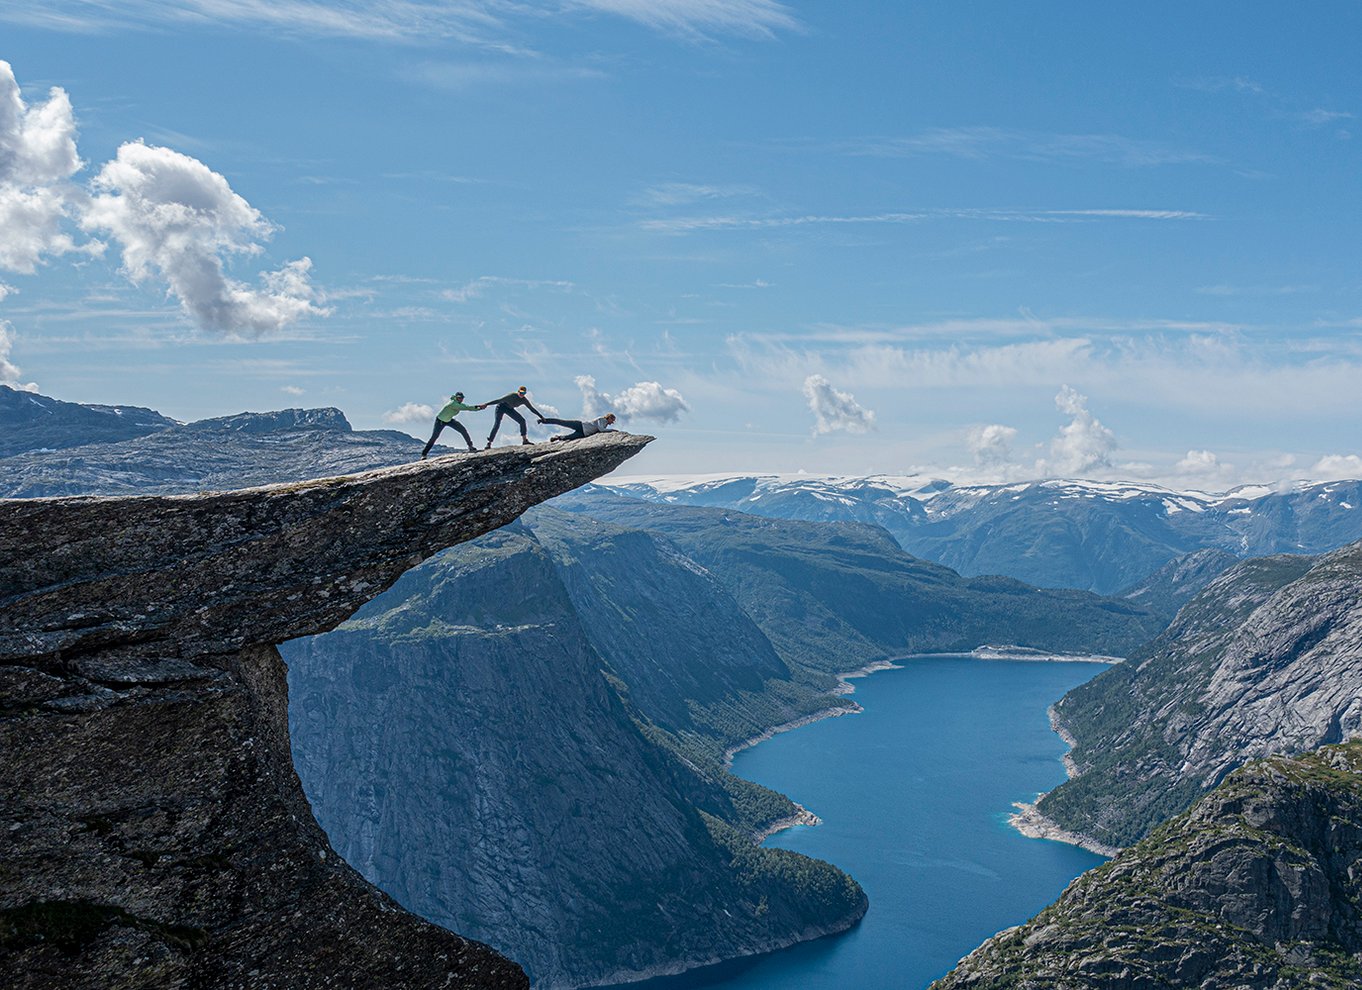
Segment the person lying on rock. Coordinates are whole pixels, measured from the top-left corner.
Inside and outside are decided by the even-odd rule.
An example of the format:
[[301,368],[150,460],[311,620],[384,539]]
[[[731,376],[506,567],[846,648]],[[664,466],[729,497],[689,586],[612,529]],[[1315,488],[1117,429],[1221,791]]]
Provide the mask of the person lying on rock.
[[467,430],[455,419],[460,411],[478,411],[484,409],[486,405],[468,405],[463,402],[464,396],[463,392],[456,392],[450,397],[450,401],[437,413],[432,433],[420,456],[426,458],[444,428],[452,426],[464,439],[468,450],[473,453],[476,449]]
[[482,408],[495,404],[495,416],[492,429],[488,437],[485,449],[490,449],[504,417],[508,416],[519,424],[523,444],[530,444],[527,434],[527,425],[525,420],[515,409],[520,406],[524,406],[542,420],[544,416],[532,404],[527,397],[527,386],[521,386],[517,391],[482,404]]
[[614,432],[610,428],[616,420],[615,414],[608,413],[603,416],[588,421],[547,418],[539,418],[539,424],[562,426],[573,431],[569,434],[551,437],[550,441],[562,441],[579,439],[605,432]]

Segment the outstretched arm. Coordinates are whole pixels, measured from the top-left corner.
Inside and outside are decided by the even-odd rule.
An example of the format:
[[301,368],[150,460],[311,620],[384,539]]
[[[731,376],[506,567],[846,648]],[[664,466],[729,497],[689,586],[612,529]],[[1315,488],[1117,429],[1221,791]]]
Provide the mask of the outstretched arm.
[[539,419],[544,419],[543,414],[538,410],[535,407],[527,398],[525,402],[526,407]]

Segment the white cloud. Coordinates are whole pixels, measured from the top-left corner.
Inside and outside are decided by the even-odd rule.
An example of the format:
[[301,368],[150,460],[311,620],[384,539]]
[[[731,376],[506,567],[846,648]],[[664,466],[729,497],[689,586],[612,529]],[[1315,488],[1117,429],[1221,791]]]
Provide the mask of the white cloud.
[[21,369],[8,359],[13,345],[12,329],[6,321],[0,320],[0,384],[4,384],[21,391],[38,392],[38,386],[35,382],[23,383],[19,381]]
[[420,403],[408,402],[398,408],[384,413],[382,418],[385,423],[392,424],[398,424],[432,420],[436,413],[432,406]]
[[1329,480],[1362,479],[1362,458],[1354,454],[1341,455],[1335,454],[1322,457],[1314,464],[1309,473],[1310,478],[1322,481]]
[[577,376],[575,381],[582,394],[584,417],[594,418],[612,411],[622,419],[648,419],[664,422],[677,422],[682,413],[689,410],[689,406],[678,390],[665,387],[654,381],[639,382],[612,396],[598,390],[593,376]]
[[1186,455],[1175,464],[1173,470],[1174,474],[1185,483],[1212,490],[1229,487],[1238,479],[1238,473],[1232,464],[1222,462],[1214,451],[1202,450],[1188,450]]
[[[81,167],[75,140],[76,130],[71,104],[65,91],[54,87],[45,103],[26,106],[10,64],[0,60],[0,268],[31,275],[45,255],[58,255],[79,249],[63,225],[79,192],[70,180]],[[100,245],[94,244],[85,250],[98,251]]]
[[806,377],[803,386],[803,393],[815,418],[814,434],[819,435],[839,431],[864,434],[875,427],[875,413],[861,406],[851,393],[838,390],[822,375],[814,374]]
[[1072,417],[1050,444],[1050,460],[1039,462],[1038,467],[1042,472],[1068,476],[1076,476],[1111,466],[1111,454],[1118,447],[1114,433],[1098,421],[1087,408],[1087,397],[1065,384],[1055,397],[1057,409]]
[[115,159],[104,166],[92,183],[96,191],[81,220],[85,229],[110,233],[121,247],[125,272],[137,284],[159,275],[185,310],[202,328],[227,334],[258,335],[279,330],[305,316],[326,313],[315,305],[309,278],[311,263],[306,257],[289,263],[277,271],[261,273],[262,288],[254,289],[226,275],[224,255],[256,255],[274,229],[260,213],[231,189],[226,179],[197,160],[172,150],[139,143],[122,144]]
[[993,468],[1007,465],[1012,462],[1013,456],[1011,446],[1018,434],[1018,429],[1000,424],[990,424],[972,428],[967,435],[966,444],[975,462],[979,467]]
[[305,390],[299,386],[291,385],[281,386],[281,391],[291,396],[295,396],[296,397],[305,394]]

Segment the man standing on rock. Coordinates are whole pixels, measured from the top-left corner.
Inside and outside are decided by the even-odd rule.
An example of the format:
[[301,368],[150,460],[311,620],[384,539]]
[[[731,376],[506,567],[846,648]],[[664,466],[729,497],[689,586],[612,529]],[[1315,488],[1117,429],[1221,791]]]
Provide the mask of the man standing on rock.
[[476,449],[467,430],[455,419],[460,411],[475,411],[484,409],[486,405],[467,405],[463,403],[464,395],[461,391],[451,395],[451,400],[437,413],[432,433],[421,455],[421,460],[426,458],[445,426],[452,427],[464,438],[468,451],[475,453]]
[[542,420],[544,415],[538,411],[527,398],[527,386],[521,386],[517,391],[482,404],[481,408],[495,404],[495,416],[493,426],[488,438],[485,449],[490,449],[504,416],[508,416],[519,424],[523,444],[529,444],[526,421],[515,409],[520,406],[525,406],[538,418]]
[[564,441],[584,438],[603,432],[609,432],[612,425],[616,420],[615,414],[609,412],[603,416],[588,421],[547,418],[539,418],[539,424],[563,426],[573,431],[569,434],[551,437],[551,441]]

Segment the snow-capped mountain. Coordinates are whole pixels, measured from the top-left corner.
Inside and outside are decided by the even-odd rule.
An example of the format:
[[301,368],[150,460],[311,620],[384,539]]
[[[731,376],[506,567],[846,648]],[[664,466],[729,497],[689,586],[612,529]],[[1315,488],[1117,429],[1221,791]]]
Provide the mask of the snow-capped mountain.
[[803,475],[691,476],[617,478],[607,487],[618,493],[652,501],[731,508],[766,516],[811,520],[851,520],[881,524],[910,553],[943,563],[967,575],[1000,573],[1042,586],[1084,588],[1109,594],[1131,587],[1174,558],[1205,548],[1217,548],[1241,557],[1283,552],[1320,553],[1362,538],[1362,481],[1300,482],[1282,486],[1245,486],[1223,493],[1176,490],[1149,483],[1052,480],[991,485],[961,485],[921,476],[820,477]]

